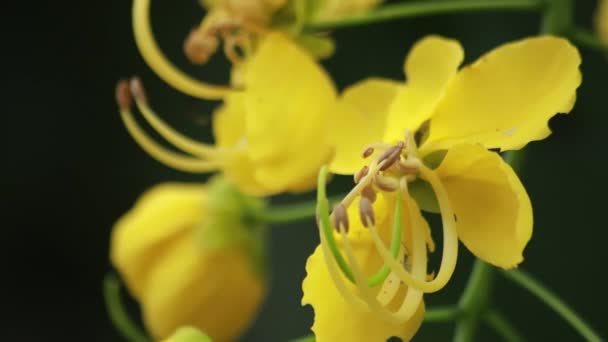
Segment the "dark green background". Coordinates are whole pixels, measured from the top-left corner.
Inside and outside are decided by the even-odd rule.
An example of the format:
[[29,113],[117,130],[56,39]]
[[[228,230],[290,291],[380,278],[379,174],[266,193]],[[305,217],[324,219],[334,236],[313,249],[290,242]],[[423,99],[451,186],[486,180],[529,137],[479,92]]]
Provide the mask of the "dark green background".
[[[105,315],[101,294],[101,278],[110,268],[107,255],[109,235],[113,221],[130,207],[140,193],[155,183],[171,180],[200,180],[204,178],[171,171],[146,155],[132,141],[121,124],[114,102],[114,84],[119,78],[139,74],[147,86],[151,102],[167,121],[194,136],[209,140],[209,112],[217,103],[204,102],[182,95],[159,80],[142,61],[134,45],[130,23],[130,0],[111,1],[9,2],[2,21],[3,94],[2,165],[2,225],[1,340],[31,341],[54,340],[103,341],[120,340]],[[604,335],[608,337],[605,262],[607,258],[605,150],[606,146],[608,61],[601,54],[582,48],[584,79],[575,109],[570,115],[556,117],[550,122],[555,134],[545,141],[530,144],[522,177],[534,204],[535,232],[526,252],[523,267],[548,284]],[[401,67],[405,53],[416,39],[432,32],[459,39],[466,48],[468,62],[501,43],[537,33],[540,17],[524,13],[480,13],[438,16],[342,30],[335,34],[339,51],[325,64],[341,87],[371,75],[402,78]],[[245,341],[282,341],[308,333],[312,320],[312,309],[299,306],[305,260],[318,241],[312,220],[298,226],[277,228],[272,235],[273,270],[272,291],[253,329],[246,336]],[[220,57],[204,68],[189,66],[181,51],[182,40],[203,14],[194,0],[186,1],[154,1],[153,21],[161,46],[179,66],[207,80],[226,82],[227,68]],[[531,340],[577,341],[581,339],[554,314],[524,291],[499,278],[493,300]],[[463,247],[455,277],[446,290],[426,297],[428,305],[454,303],[462,290],[470,268],[471,256]],[[416,340],[447,340],[452,332],[451,324],[426,324]],[[577,3],[577,21],[588,27],[595,1],[582,0]],[[489,341],[497,339],[491,331],[483,331],[480,340]],[[286,202],[292,198],[279,198],[274,203]]]

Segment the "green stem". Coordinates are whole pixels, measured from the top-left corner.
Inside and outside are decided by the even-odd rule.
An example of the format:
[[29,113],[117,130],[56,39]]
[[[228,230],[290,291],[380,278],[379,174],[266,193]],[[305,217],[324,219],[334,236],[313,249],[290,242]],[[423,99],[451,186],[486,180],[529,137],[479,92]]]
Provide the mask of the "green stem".
[[431,322],[440,322],[453,321],[457,319],[460,314],[460,310],[456,307],[452,306],[448,306],[446,307],[441,307],[429,308],[426,312],[424,319],[424,322],[428,323]]
[[573,0],[547,0],[547,5],[544,11],[541,26],[541,33],[546,34],[565,36],[570,31],[573,26],[573,19],[574,5]]
[[[294,204],[269,207],[260,210],[252,214],[254,218],[262,222],[272,224],[287,223],[311,218],[316,216],[316,201],[308,201]],[[337,195],[329,198],[330,205],[336,203],[342,199],[345,195]]]
[[486,313],[484,317],[484,321],[498,333],[505,341],[510,342],[522,342],[525,340],[521,334],[518,331],[508,320],[503,314],[495,310],[491,310]]
[[523,271],[515,269],[517,270],[503,271],[502,273],[505,277],[524,288],[541,300],[558,314],[566,321],[582,336],[588,341],[597,342],[603,341],[601,337],[585,322],[563,301],[530,275]]
[[601,51],[608,52],[608,43],[603,41],[593,33],[586,30],[580,29],[573,29],[568,35],[569,38],[576,43],[582,46]]
[[459,307],[462,313],[462,315],[458,321],[455,331],[454,342],[468,342],[473,340],[482,314],[486,309],[489,303],[491,289],[493,276],[493,267],[480,259],[476,259],[471,275],[459,303]]
[[306,25],[305,30],[312,31],[326,30],[375,23],[409,17],[417,17],[448,13],[465,12],[496,10],[511,10],[536,11],[543,8],[544,0],[495,0],[491,1],[485,0],[454,0],[452,1],[415,1],[386,5],[365,13],[335,20],[315,22],[310,23]]
[[116,275],[109,273],[104,278],[103,290],[106,308],[110,318],[114,326],[128,342],[150,342],[151,340],[132,322],[123,306],[120,296],[120,281]]

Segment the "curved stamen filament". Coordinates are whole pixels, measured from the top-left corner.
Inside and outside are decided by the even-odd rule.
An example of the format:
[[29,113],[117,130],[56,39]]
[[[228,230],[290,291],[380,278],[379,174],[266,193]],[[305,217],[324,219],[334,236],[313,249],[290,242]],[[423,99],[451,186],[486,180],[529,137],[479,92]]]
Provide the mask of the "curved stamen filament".
[[219,169],[220,165],[217,161],[207,161],[181,155],[175,153],[164,148],[156,143],[150,138],[146,134],[136,123],[130,110],[124,108],[120,110],[121,118],[129,133],[140,146],[150,155],[162,163],[178,170],[195,173],[210,172]]
[[[440,270],[435,278],[430,281],[423,280],[410,274],[389,252],[374,226],[369,228],[378,252],[382,257],[385,263],[389,265],[392,271],[398,275],[400,279],[410,287],[420,290],[426,293],[435,292],[439,290],[445,286],[451,277],[455,268],[458,251],[458,240],[455,225],[454,214],[450,204],[445,189],[438,178],[433,171],[422,165],[420,169],[421,174],[432,186],[436,194],[441,211],[444,239],[441,264]],[[416,247],[420,244],[425,247],[423,249],[426,253],[426,233],[418,228],[414,230],[413,241]],[[420,263],[421,258],[414,258],[414,264]],[[415,229],[419,225],[414,225]]]
[[[352,271],[340,251],[334,236],[329,217],[329,206],[325,191],[325,185],[328,171],[327,166],[323,166],[319,173],[317,195],[317,212],[319,216],[319,230],[322,237],[321,242],[327,245],[328,249],[331,253],[335,261],[346,278],[353,282],[355,281]],[[384,266],[367,280],[367,284],[371,287],[376,286],[383,282],[391,272],[387,266]],[[400,248],[401,224],[393,226],[393,236],[391,244],[391,257],[396,258],[399,254]]]
[[340,226],[340,232],[344,248],[350,265],[351,265],[355,279],[355,283],[360,295],[365,302],[374,313],[380,315],[382,319],[397,324],[402,323],[402,321],[398,320],[391,312],[382,307],[378,301],[373,295],[370,288],[365,282],[365,279],[354,254],[352,247],[343,226]]
[[[413,263],[412,268],[412,275],[418,279],[423,279],[426,277],[427,269],[427,256],[426,245],[414,237],[415,234],[420,234],[420,231],[423,229],[415,219],[417,213],[412,205],[408,190],[407,181],[403,180],[402,190],[405,196],[405,203],[407,206],[413,244],[412,249],[413,249],[412,254]],[[422,300],[423,292],[418,289],[409,286],[402,305],[396,314],[399,315],[405,320],[409,320],[416,312]],[[402,205],[401,200],[396,205]]]
[[134,0],[132,10],[134,37],[139,50],[147,64],[166,82],[175,88],[191,96],[206,99],[221,99],[233,90],[228,87],[208,84],[192,78],[173,65],[161,51],[156,42],[151,28],[149,15],[150,9],[150,0]]
[[328,271],[338,291],[347,302],[359,310],[363,312],[369,312],[369,307],[359,298],[355,297],[351,291],[347,288],[345,283],[336,265],[335,259],[332,257],[332,253],[329,249],[322,233],[321,236],[321,245],[323,252],[324,257]]
[[347,257],[352,268],[355,279],[355,284],[357,287],[363,300],[367,303],[371,310],[385,320],[397,324],[402,324],[411,318],[417,310],[421,300],[422,300],[422,293],[419,291],[410,292],[409,290],[398,312],[394,313],[383,307],[376,297],[374,297],[369,286],[366,286],[364,276],[360,268],[349,239],[342,225],[340,229],[342,240]]
[[[367,311],[372,310],[382,316],[383,319],[396,324],[400,324],[410,319],[416,312],[422,300],[422,292],[409,288],[398,312],[394,313],[383,307],[390,303],[399,290],[400,283],[394,274],[388,274],[382,278],[377,275],[384,272],[385,267],[365,282],[343,224],[339,227],[342,240],[352,272],[345,262],[334,240],[333,244],[329,242],[327,230],[333,240],[333,233],[330,228],[329,205],[325,192],[325,182],[327,174],[327,167],[323,166],[319,174],[317,200],[317,212],[319,216],[319,230],[321,243],[328,270],[336,287],[346,301],[360,310]],[[397,255],[403,256],[405,251],[401,250],[401,209],[396,212],[393,230],[393,242],[390,247],[397,246]],[[346,285],[335,263],[342,264],[349,269],[348,273],[342,270],[343,274],[349,279],[354,278],[354,282],[363,300],[353,295]],[[413,273],[417,276],[424,277],[426,273],[426,250],[423,242],[422,250],[423,256],[415,255],[420,261],[414,265]],[[370,280],[375,278],[385,282],[378,295],[374,297],[371,292]],[[390,293],[385,293],[387,277],[388,281],[395,282],[390,287]],[[398,205],[401,205],[401,198],[398,194]],[[331,250],[332,244],[337,251]]]
[[[369,311],[369,308],[358,298],[354,296],[343,281],[342,276],[343,275],[350,279],[353,277],[340,253],[335,242],[331,243],[327,241],[327,229],[331,230],[329,214],[329,202],[325,193],[325,186],[327,174],[327,166],[323,166],[320,171],[318,179],[317,206],[318,224],[321,246],[328,271],[337,289],[345,300],[355,307],[364,312]],[[336,263],[339,265],[342,275],[337,271]],[[333,233],[330,230],[330,235],[333,239]]]
[[136,96],[135,99],[136,104],[142,115],[151,126],[165,139],[183,151],[202,158],[218,157],[223,153],[216,148],[216,147],[195,141],[185,136],[172,128],[159,118],[158,116],[144,100]]
[[[406,321],[410,319],[416,312],[422,300],[423,292],[417,289],[409,287],[407,291],[406,295],[400,307],[395,315],[399,320]],[[421,279],[426,278],[427,266],[427,257],[424,241],[414,240],[413,254],[414,263],[412,267],[412,273],[414,277]],[[416,213],[411,205],[407,188],[407,182],[404,182],[403,190],[406,197],[405,204],[407,204],[410,218],[410,225],[412,228],[412,234],[420,233],[421,227],[418,227],[417,223],[414,219]],[[399,191],[397,197],[395,215],[395,225],[401,225],[402,217],[400,208],[403,203],[401,199],[401,191]],[[379,295],[379,301],[385,305],[391,301],[396,294],[396,290],[392,295]],[[389,277],[396,278],[396,283],[400,286],[401,282],[397,274],[393,272]],[[369,229],[377,234],[377,228],[372,225]],[[390,268],[386,262],[385,267]]]
[[[394,221],[392,229],[392,233],[390,251],[392,257],[398,255],[401,248],[402,226],[402,211],[400,203],[401,203],[401,192],[397,192],[397,208],[396,208]],[[379,284],[385,280],[391,271],[389,265],[385,263],[379,271],[375,275],[371,277],[368,281],[369,286],[375,286]]]

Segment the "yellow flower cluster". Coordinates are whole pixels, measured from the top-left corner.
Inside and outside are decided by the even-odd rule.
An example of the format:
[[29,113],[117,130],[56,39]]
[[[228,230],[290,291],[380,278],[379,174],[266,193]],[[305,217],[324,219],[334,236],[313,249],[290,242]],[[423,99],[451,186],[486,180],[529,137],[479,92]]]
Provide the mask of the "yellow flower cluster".
[[[266,196],[287,192],[304,192],[315,188],[323,164],[334,174],[353,175],[356,184],[331,213],[319,211],[320,244],[307,261],[302,303],[312,305],[316,314],[313,329],[317,341],[383,341],[393,336],[409,341],[421,325],[425,310],[423,295],[442,289],[450,280],[457,261],[459,240],[477,257],[504,269],[518,266],[532,234],[533,216],[529,196],[514,170],[495,152],[522,149],[528,142],[544,139],[551,133],[547,124],[552,116],[572,110],[581,81],[579,52],[566,40],[550,36],[532,37],[500,46],[463,68],[464,50],[456,40],[430,35],[414,44],[404,62],[405,82],[370,77],[339,92],[313,52],[292,29],[298,25],[297,0],[202,0],[209,13],[186,40],[185,52],[193,62],[204,63],[223,41],[226,55],[233,63],[231,86],[213,86],[190,78],[168,62],[154,43],[148,21],[149,0],[133,1],[135,38],[144,58],[162,78],[185,93],[207,99],[222,99],[222,103],[213,115],[214,145],[195,141],[172,129],[153,111],[138,78],[118,83],[117,96],[123,122],[137,143],[152,156],[172,168],[195,173],[220,172],[234,191],[211,191],[209,185],[163,184],[149,191],[115,224],[110,257],[133,295],[141,303],[146,326],[156,339],[168,338],[178,327],[189,325],[201,329],[215,341],[236,340],[253,319],[267,289],[255,234],[264,228],[250,214],[259,203],[252,196]],[[380,2],[376,0],[347,1],[329,0],[308,11],[308,17],[325,19],[365,11]],[[441,265],[435,274],[428,271],[428,256],[435,248],[430,228],[420,211],[440,213],[443,225]],[[131,98],[150,126],[181,152],[177,153],[156,144],[137,123],[131,111]],[[319,192],[324,193],[325,168]]]

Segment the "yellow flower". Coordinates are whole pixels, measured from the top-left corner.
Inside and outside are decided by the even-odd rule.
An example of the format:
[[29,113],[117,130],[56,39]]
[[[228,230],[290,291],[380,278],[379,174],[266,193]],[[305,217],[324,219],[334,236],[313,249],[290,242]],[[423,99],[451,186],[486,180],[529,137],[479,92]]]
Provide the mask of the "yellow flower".
[[[425,278],[427,271],[427,258],[423,239],[421,248],[415,243],[421,243],[407,238],[412,232],[420,230],[428,232],[429,228],[413,201],[402,201],[393,194],[380,194],[374,204],[372,209],[370,202],[364,199],[369,205],[369,210],[358,213],[354,206],[349,208],[347,213],[342,205],[342,214],[337,214],[338,208],[334,213],[334,218],[342,216],[334,226],[342,225],[340,233],[330,233],[330,239],[339,239],[337,243],[329,243],[327,235],[321,230],[320,235],[322,243],[309,258],[306,267],[308,274],[303,283],[303,293],[302,304],[312,304],[315,311],[315,320],[312,328],[317,341],[384,341],[393,336],[409,342],[421,325],[424,317],[423,292],[405,285],[384,263],[383,259],[375,250],[373,239],[379,236],[383,244],[391,241],[391,251],[397,251],[397,258],[409,268],[415,276]],[[353,283],[349,282],[343,273],[339,272],[340,263],[332,257],[331,245],[347,254],[347,263],[351,265],[349,275]],[[388,213],[394,211],[397,205],[401,211],[406,211],[413,219],[398,217],[404,227],[399,233],[402,237],[391,236],[391,228],[394,224],[393,219]],[[375,220],[373,225],[360,223],[358,216],[376,212],[380,215],[365,217]],[[374,229],[377,235],[373,236],[365,226]],[[322,197],[325,190],[319,189]],[[413,255],[407,252],[414,251]]]
[[[320,58],[325,58],[332,54],[334,49],[333,41],[325,36],[305,33],[302,32],[303,26],[311,18],[314,2],[287,0],[200,0],[207,11],[199,26],[192,31],[184,43],[184,52],[191,62],[198,64],[205,64],[223,44],[223,52],[235,69],[239,69],[257,49],[258,44],[267,34],[278,31],[288,34],[311,53]],[[132,10],[133,30],[136,44],[143,58],[159,77],[173,87],[190,96],[211,100],[220,100],[238,90],[242,85],[233,79],[230,86],[211,84],[189,76],[174,65],[164,54],[156,42],[150,20],[150,0],[134,0]]]
[[[220,200],[208,193],[214,189],[204,185],[166,183],[155,187],[143,195],[131,210],[118,221],[113,230],[111,244],[111,261],[120,273],[131,293],[141,304],[145,325],[156,339],[165,339],[180,326],[189,325],[205,331],[214,341],[230,341],[238,338],[254,318],[265,293],[266,285],[260,266],[262,260],[254,240],[247,240],[238,235],[253,231],[255,227],[239,227],[240,221],[234,213],[236,199],[229,196]],[[224,217],[217,217],[221,210],[225,210]]]
[[595,22],[596,30],[601,40],[608,44],[608,0],[599,0],[598,5],[596,12]]
[[[161,120],[148,105],[141,83],[135,79],[129,85],[123,81],[117,86],[117,99],[125,125],[134,138],[149,154],[170,167],[189,172],[203,172],[222,171],[245,192],[256,195],[266,195],[288,191],[297,192],[313,188],[318,168],[331,157],[325,122],[336,104],[336,92],[330,78],[311,56],[282,33],[270,33],[263,41],[241,70],[245,89],[227,96],[223,106],[214,114],[213,127],[216,142],[215,146],[194,141],[175,131]],[[137,124],[130,110],[131,93],[144,117],[153,128],[168,141],[189,155],[175,153],[162,147],[149,138]]]
[[[414,46],[404,64],[408,83],[379,79],[367,79],[346,90],[330,123],[335,154],[329,169],[338,174],[355,174],[356,185],[338,207],[352,212],[353,202],[358,202],[363,223],[368,227],[358,248],[369,251],[366,258],[380,259],[369,271],[363,261],[359,261],[366,274],[383,264],[391,269],[388,278],[371,289],[352,275],[359,266],[352,260],[340,262],[340,252],[344,247],[332,249],[332,239],[322,233],[321,247],[328,250],[328,266],[336,264],[356,287],[341,289],[342,297],[350,300],[328,299],[317,293],[330,280],[320,275],[329,272],[316,262],[318,251],[310,259],[304,287],[306,302],[314,306],[316,318],[313,330],[325,340],[340,333],[340,326],[352,326],[349,334],[357,335],[367,328],[359,314],[345,316],[340,325],[334,324],[336,316],[329,318],[328,312],[350,312],[354,302],[363,300],[362,307],[373,314],[362,319],[376,326],[384,315],[386,321],[399,316],[390,306],[374,300],[373,294],[395,277],[411,290],[427,293],[440,290],[450,279],[456,264],[459,239],[476,256],[498,267],[511,268],[523,261],[523,251],[532,234],[532,209],[527,193],[514,171],[499,155],[487,149],[513,150],[521,148],[531,141],[543,139],[549,135],[548,120],[557,113],[567,113],[572,109],[581,80],[579,66],[581,61],[577,49],[563,39],[548,36],[526,39],[504,45],[481,57],[477,62],[459,70],[464,54],[459,42],[435,36],[424,38]],[[401,255],[421,256],[426,253],[424,243],[432,244],[429,234],[421,227],[426,225],[413,204],[407,205],[411,233],[390,240],[410,242],[413,247],[390,249],[386,247],[386,224],[376,217],[376,224],[369,217],[387,215],[399,207],[399,203],[410,203],[410,193],[421,209],[441,212],[443,227],[443,243],[441,264],[435,276],[426,276],[426,257],[413,258],[413,266],[404,265]],[[371,207],[368,203],[394,193],[404,198],[391,207]],[[333,212],[334,228],[339,225],[342,209]],[[376,336],[385,338],[396,332],[386,328]],[[363,167],[360,153],[371,162]],[[364,290],[373,291],[366,299]]]

